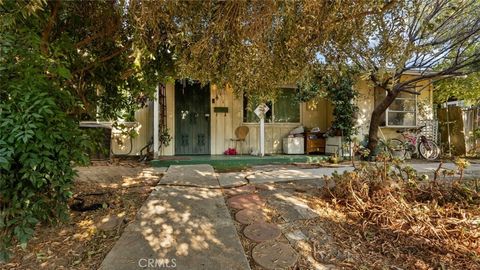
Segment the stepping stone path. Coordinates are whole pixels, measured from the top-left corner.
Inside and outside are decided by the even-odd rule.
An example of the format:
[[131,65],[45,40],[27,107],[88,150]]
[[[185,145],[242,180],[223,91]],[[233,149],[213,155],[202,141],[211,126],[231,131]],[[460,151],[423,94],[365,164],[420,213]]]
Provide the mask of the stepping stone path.
[[239,223],[246,225],[251,224],[257,222],[265,221],[267,217],[266,218],[266,214],[259,209],[243,209],[236,213],[235,218]]
[[[239,210],[235,215],[235,219],[242,224],[247,225],[243,231],[246,238],[258,243],[252,250],[252,257],[255,263],[266,269],[285,269],[294,266],[298,258],[298,254],[290,245],[275,241],[281,234],[281,229],[275,224],[265,222],[267,217],[261,208],[267,203],[257,194],[251,194],[256,191],[255,186],[247,185],[241,187],[224,190],[225,195],[235,195],[227,200],[228,207]],[[270,189],[270,187],[265,187],[271,192],[276,192]],[[261,189],[265,189],[262,185]]]
[[237,195],[227,200],[228,205],[232,208],[237,209],[243,209],[260,208],[264,206],[265,205],[265,201],[261,199],[258,195],[254,194],[244,194],[240,195]]
[[267,269],[286,269],[293,266],[296,262],[298,258],[298,255],[294,249],[290,245],[279,242],[273,241],[269,241],[258,244],[254,247],[252,251],[252,256],[255,262],[261,266]]
[[279,237],[281,233],[281,231],[277,225],[275,224],[263,222],[258,222],[247,226],[244,230],[244,235],[249,239],[256,242],[261,242],[271,240],[273,240]]

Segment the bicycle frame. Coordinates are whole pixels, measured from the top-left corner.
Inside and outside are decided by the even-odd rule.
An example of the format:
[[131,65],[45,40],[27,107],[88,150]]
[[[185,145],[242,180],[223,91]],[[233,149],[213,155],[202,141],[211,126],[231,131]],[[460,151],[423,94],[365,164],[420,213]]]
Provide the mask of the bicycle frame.
[[428,141],[426,137],[427,136],[422,135],[420,130],[416,132],[412,132],[407,130],[407,131],[402,132],[401,134],[403,138],[403,142],[405,143],[405,150],[411,152],[414,154],[418,153],[419,143],[424,142],[427,148],[428,146],[429,148],[429,143],[425,143]]

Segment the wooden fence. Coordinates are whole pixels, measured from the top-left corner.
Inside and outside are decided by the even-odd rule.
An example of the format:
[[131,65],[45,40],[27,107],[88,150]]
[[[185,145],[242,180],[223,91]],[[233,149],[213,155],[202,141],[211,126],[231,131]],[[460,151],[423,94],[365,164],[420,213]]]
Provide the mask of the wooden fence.
[[469,154],[477,154],[474,152],[478,152],[478,145],[479,141],[475,136],[475,131],[479,128],[480,114],[479,108],[464,108],[456,106],[450,106],[447,108],[442,108],[437,110],[437,116],[439,124],[439,142],[443,152],[448,154],[449,153],[456,156],[463,156]]

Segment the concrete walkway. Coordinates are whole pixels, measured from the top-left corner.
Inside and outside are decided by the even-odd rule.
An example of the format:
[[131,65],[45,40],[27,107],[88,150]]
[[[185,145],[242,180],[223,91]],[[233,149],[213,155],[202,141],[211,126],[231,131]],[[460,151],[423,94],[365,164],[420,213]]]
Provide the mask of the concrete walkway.
[[[138,213],[135,221],[129,224],[120,238],[101,264],[100,269],[105,270],[156,269],[166,268],[187,269],[250,269],[249,265],[236,231],[234,223],[226,206],[220,186],[225,187],[242,185],[249,182],[254,184],[295,181],[300,180],[303,186],[306,181],[314,186],[320,186],[324,183],[323,176],[330,175],[336,171],[340,173],[353,170],[352,166],[347,166],[335,168],[325,168],[305,169],[286,167],[258,168],[248,172],[223,173],[217,174],[210,165],[185,165],[170,167],[156,188],[151,194]],[[438,162],[409,163],[420,173],[433,174],[434,170],[438,168]],[[465,171],[467,177],[480,177],[480,164],[474,164]],[[456,167],[451,163],[447,163],[444,167],[452,170]]]
[[[330,176],[335,172],[341,174],[347,171],[353,171],[353,167],[346,165],[347,166],[331,167],[325,167],[312,169],[290,168],[282,168],[282,165],[277,169],[272,168],[264,170],[260,169],[247,172],[218,173],[218,181],[222,187],[229,187],[242,185],[248,183],[254,184],[269,183],[286,182],[304,180],[315,180],[322,181],[323,176]],[[413,167],[419,174],[425,174],[432,178],[440,163],[438,162],[414,161],[403,164]],[[480,178],[480,164],[473,164],[464,171],[464,178]],[[447,162],[442,165],[442,169],[452,170],[456,170],[456,165],[450,162]]]
[[219,184],[213,169],[210,165],[186,165],[184,166],[171,166],[160,182],[157,190],[152,193],[138,213],[136,220],[125,229],[124,233],[104,260],[100,268],[104,270],[159,269],[165,268],[186,269],[250,269],[234,225],[227,208],[220,189],[208,189],[212,187],[218,188]]
[[331,168],[319,168],[311,169],[289,168],[281,168],[273,170],[256,170],[249,172],[243,172],[221,173],[218,174],[218,178],[219,182],[222,187],[228,187],[237,186],[248,183],[255,184],[271,183],[304,180],[320,180],[325,176],[331,176],[335,172],[342,173],[346,171],[353,171],[353,166],[341,166],[343,167]]
[[[440,164],[439,162],[415,162],[407,164],[411,166],[419,173],[425,173],[429,174],[435,172],[438,168]],[[480,164],[471,164],[465,171],[466,176],[475,177],[480,177]],[[450,162],[447,162],[442,165],[442,169],[452,170],[456,170],[457,169],[454,163]]]

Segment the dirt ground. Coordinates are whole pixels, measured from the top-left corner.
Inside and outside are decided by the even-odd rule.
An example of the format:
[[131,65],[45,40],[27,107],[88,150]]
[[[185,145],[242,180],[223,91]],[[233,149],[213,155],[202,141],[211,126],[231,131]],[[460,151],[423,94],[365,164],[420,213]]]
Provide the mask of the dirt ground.
[[[114,165],[104,162],[97,162],[92,166],[78,168],[78,176],[75,180],[73,192],[75,197],[81,197],[84,201],[84,206],[89,206],[95,204],[102,206],[98,209],[84,212],[70,211],[70,221],[54,225],[39,225],[36,229],[35,236],[29,243],[25,251],[20,248],[14,249],[12,260],[7,264],[0,267],[2,269],[97,269],[106,255],[120,236],[127,225],[134,219],[137,212],[160,179],[161,175],[139,164],[130,162],[118,163]],[[70,205],[78,201],[71,200]]]

